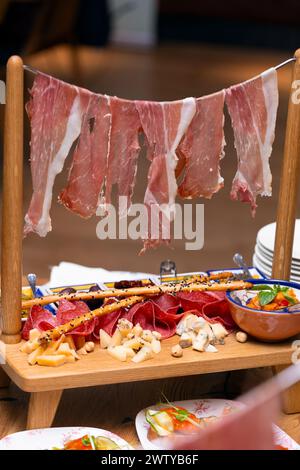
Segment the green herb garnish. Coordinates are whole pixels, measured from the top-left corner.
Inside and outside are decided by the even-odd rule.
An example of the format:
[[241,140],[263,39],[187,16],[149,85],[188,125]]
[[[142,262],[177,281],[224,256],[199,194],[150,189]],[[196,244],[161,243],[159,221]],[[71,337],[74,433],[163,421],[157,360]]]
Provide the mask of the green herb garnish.
[[297,301],[292,297],[287,294],[289,287],[277,285],[256,285],[251,288],[251,290],[257,290],[259,291],[258,296],[259,302],[261,306],[264,306],[270,303],[275,299],[276,295],[280,292],[282,292],[284,296],[287,301],[294,305]]
[[259,302],[261,306],[264,306],[272,302],[276,296],[277,295],[277,291],[274,291],[273,289],[271,290],[264,290],[259,292],[258,296]]
[[88,438],[83,437],[82,440],[82,444],[87,447],[91,445],[90,439]]

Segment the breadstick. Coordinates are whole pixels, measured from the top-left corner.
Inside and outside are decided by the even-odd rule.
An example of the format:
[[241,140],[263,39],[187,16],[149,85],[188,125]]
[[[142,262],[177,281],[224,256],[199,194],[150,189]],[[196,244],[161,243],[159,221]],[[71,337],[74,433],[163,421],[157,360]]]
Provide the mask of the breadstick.
[[98,317],[111,313],[122,308],[130,307],[135,304],[145,299],[141,296],[133,296],[115,302],[104,306],[80,316],[76,317],[69,322],[59,326],[47,331],[43,332],[39,338],[39,344],[50,342],[59,338],[63,335],[71,331],[80,326],[86,322]]
[[123,289],[114,289],[102,291],[84,292],[79,292],[68,294],[58,294],[27,300],[22,302],[22,310],[28,309],[35,305],[41,306],[57,302],[63,299],[70,301],[81,300],[104,299],[110,297],[126,297],[136,295],[153,296],[165,293],[187,292],[196,291],[221,291],[250,288],[253,284],[242,281],[226,281],[222,283],[214,282],[195,282],[191,283],[181,282],[177,284],[153,285]]

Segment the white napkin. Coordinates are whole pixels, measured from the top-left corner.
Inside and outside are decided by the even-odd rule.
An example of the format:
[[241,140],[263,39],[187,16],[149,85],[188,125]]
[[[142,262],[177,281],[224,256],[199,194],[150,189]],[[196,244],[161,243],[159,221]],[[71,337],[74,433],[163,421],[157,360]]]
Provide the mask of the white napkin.
[[52,267],[50,278],[49,282],[44,286],[49,287],[94,283],[98,283],[118,281],[123,279],[130,280],[147,278],[155,276],[152,274],[146,273],[119,271],[111,271],[100,268],[93,268],[67,262],[62,262],[57,266]]

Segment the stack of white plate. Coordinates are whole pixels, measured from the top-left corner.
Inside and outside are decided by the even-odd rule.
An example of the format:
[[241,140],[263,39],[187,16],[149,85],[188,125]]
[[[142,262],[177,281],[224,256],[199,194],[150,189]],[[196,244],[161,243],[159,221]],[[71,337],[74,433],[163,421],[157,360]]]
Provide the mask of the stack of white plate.
[[[257,235],[255,250],[253,258],[253,265],[268,277],[271,277],[274,248],[276,224],[275,223],[271,223],[260,229]],[[300,282],[300,219],[296,219],[293,248],[291,271],[290,281]]]

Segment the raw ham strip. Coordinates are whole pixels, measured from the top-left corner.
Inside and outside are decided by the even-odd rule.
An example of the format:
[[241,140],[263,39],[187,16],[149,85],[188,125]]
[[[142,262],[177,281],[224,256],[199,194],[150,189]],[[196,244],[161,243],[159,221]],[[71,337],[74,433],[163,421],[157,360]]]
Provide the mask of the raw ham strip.
[[[148,210],[148,232],[145,236],[144,245],[144,250],[150,247],[154,247],[170,240],[170,224],[174,217],[173,213],[177,189],[177,184],[175,174],[178,158],[176,154],[176,150],[181,140],[188,128],[196,111],[196,100],[193,98],[188,98],[179,101],[158,103],[154,102],[137,101],[136,106],[140,117],[143,130],[146,138],[148,149],[148,159],[152,162],[148,174],[148,185],[145,195],[144,202]],[[156,220],[156,224],[151,224],[151,215],[156,215],[160,214],[160,220]]]
[[254,217],[257,206],[256,201],[256,195],[271,196],[272,190],[271,186],[272,178],[269,164],[269,160],[275,135],[275,129],[278,101],[277,71],[271,68],[256,78],[230,88],[226,92],[226,102],[231,119],[234,132],[235,145],[238,159],[238,169],[232,184],[231,198],[235,200],[239,199],[244,202],[250,202],[252,214]]
[[140,119],[134,102],[113,97],[110,99],[112,122],[110,140],[110,149],[108,157],[105,196],[105,203],[110,204],[113,185],[116,184],[118,188],[117,192],[118,196],[125,197],[125,202],[124,207],[119,207],[119,212],[125,216],[131,204],[131,200],[135,183],[137,168],[137,160],[140,152],[139,135],[141,127]]
[[111,118],[110,105],[110,98],[106,96],[91,94],[87,110],[83,120],[80,137],[74,152],[72,166],[70,170],[67,186],[60,195],[60,200],[67,208],[83,217],[88,218],[95,214],[99,201],[99,196],[103,187],[106,170],[110,139]]
[[196,100],[196,113],[184,137],[177,150],[181,165],[185,170],[183,180],[178,189],[179,195],[183,198],[191,198],[200,197],[211,198],[213,194],[223,187],[223,179],[220,175],[220,169],[219,164],[224,155],[223,151],[225,143],[223,128],[224,124],[224,116],[223,112],[225,95],[225,90],[219,92]]
[[24,233],[35,232],[41,236],[45,236],[51,229],[50,209],[52,200],[52,191],[56,175],[62,171],[65,160],[74,142],[80,134],[82,116],[88,103],[89,92],[55,79],[46,75],[38,73],[35,78],[33,86],[30,92],[31,97],[26,106],[31,125],[31,149],[30,156],[33,187],[33,193],[28,212],[25,218],[25,226]]

